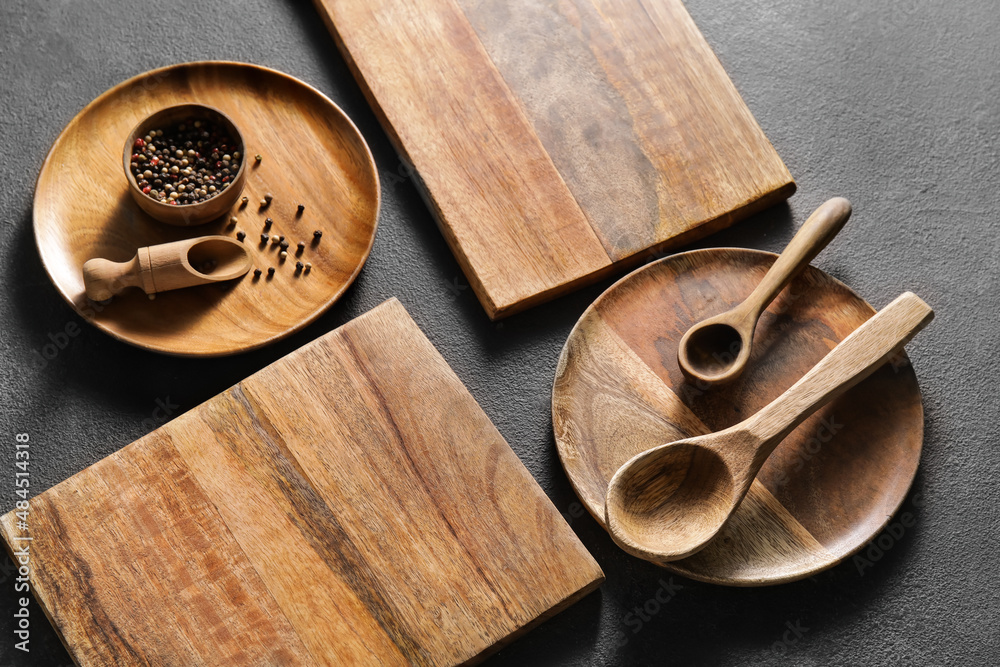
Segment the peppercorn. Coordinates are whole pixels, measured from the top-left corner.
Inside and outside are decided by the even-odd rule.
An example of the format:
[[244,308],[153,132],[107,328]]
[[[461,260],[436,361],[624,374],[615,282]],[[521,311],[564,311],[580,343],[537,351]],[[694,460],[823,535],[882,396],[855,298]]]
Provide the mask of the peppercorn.
[[236,233],[236,238],[240,241],[242,242],[245,238],[245,234],[246,233],[241,230]]
[[260,154],[256,154],[255,156],[255,160],[258,164],[259,163],[262,161],[262,157]]
[[274,275],[275,271],[274,267],[269,267],[267,271],[268,275],[268,277],[272,277]]
[[236,216],[232,216],[229,220],[229,225],[233,226],[237,224],[238,220]]
[[270,204],[273,198],[273,197],[270,193],[266,193],[264,196],[264,200],[265,200],[267,204]]
[[[231,176],[239,171],[239,161],[231,160],[226,173],[205,159],[205,155],[215,155],[227,145],[237,146],[226,128],[211,121],[198,121],[200,130],[195,131],[190,128],[191,121],[148,132],[144,137],[137,138],[130,164],[130,171],[145,194],[154,200],[175,205],[182,205],[199,203],[211,198],[228,187]],[[207,141],[198,142],[196,151],[194,141],[201,136]]]
[[321,239],[322,235],[322,231],[318,230],[317,230],[313,232],[314,240],[318,241]]
[[249,200],[247,196],[243,196],[241,199],[241,207],[244,207],[248,205]]
[[264,223],[264,229],[268,229],[272,226],[273,222],[274,221],[270,218],[266,218],[265,222]]
[[305,264],[305,271],[308,273],[310,270],[311,272],[312,264],[308,262],[306,263]]
[[262,233],[260,237],[262,243],[266,243],[268,241],[269,235],[266,233]]
[[303,270],[304,266],[303,262],[297,260],[296,265],[296,270],[297,272],[301,272]]
[[300,203],[297,207],[297,214],[301,216],[304,211],[305,207],[301,204]]
[[299,241],[297,244],[297,248],[299,253],[303,252],[305,248],[305,244],[306,245],[304,241]]
[[262,273],[261,269],[257,268],[258,269],[254,269],[253,274],[255,278],[259,278],[263,274]]
[[259,204],[260,208],[265,208],[268,204],[267,200],[261,199]]
[[283,260],[287,258],[287,252],[283,250],[279,253],[279,257]]
[[279,241],[279,244],[282,250],[287,250],[289,247],[289,243],[286,241]]

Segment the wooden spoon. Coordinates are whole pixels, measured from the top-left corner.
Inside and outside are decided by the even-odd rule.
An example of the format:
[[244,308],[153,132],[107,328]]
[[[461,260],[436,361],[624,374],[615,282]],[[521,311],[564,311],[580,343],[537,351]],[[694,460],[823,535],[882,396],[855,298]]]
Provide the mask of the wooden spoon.
[[830,241],[842,228],[852,213],[849,200],[838,197],[827,201],[813,212],[766,274],[761,282],[745,300],[733,309],[700,322],[687,331],[679,343],[677,355],[680,368],[689,378],[711,385],[720,385],[731,381],[740,375],[749,358],[755,327],[761,314],[776,296]]
[[634,456],[619,469],[609,483],[606,500],[606,522],[615,541],[628,552],[654,562],[666,562],[687,557],[704,547],[718,532],[742,500],[763,463],[782,440],[816,410],[859,383],[892,357],[933,318],[933,311],[917,296],[907,291],[848,336],[788,390],[747,420],[721,431],[661,445]]
[[225,236],[206,236],[141,248],[132,260],[120,263],[98,258],[88,260],[82,267],[87,297],[96,301],[107,300],[129,286],[140,287],[150,296],[158,292],[233,279],[245,274],[253,264],[249,251],[242,243]]

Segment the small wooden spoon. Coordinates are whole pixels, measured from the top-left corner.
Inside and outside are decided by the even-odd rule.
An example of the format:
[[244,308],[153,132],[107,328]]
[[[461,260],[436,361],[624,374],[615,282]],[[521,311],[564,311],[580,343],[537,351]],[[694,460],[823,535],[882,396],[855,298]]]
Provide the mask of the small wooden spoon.
[[105,301],[129,286],[140,287],[150,296],[158,292],[233,279],[243,275],[252,267],[253,262],[248,250],[242,243],[225,236],[206,236],[141,248],[132,260],[120,263],[98,258],[88,260],[82,267],[86,294],[92,300]]
[[614,540],[629,553],[654,562],[666,562],[687,557],[704,547],[719,531],[742,500],[765,460],[788,434],[815,411],[873,373],[899,350],[933,318],[933,311],[917,296],[907,291],[848,336],[787,391],[747,420],[721,431],[661,445],[637,455],[620,467],[609,483],[606,500],[606,522]]
[[711,385],[719,385],[732,381],[741,374],[749,358],[756,324],[761,314],[776,296],[830,241],[842,228],[852,213],[849,200],[839,197],[828,200],[813,212],[763,278],[761,282],[745,300],[733,309],[700,322],[687,331],[679,343],[677,355],[680,368],[689,378]]

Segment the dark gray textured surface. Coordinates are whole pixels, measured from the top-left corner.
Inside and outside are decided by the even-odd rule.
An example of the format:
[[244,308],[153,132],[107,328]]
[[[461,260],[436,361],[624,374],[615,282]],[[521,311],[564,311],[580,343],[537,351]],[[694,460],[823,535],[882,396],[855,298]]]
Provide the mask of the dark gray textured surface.
[[[673,578],[683,588],[645,620],[631,611],[655,598],[666,572],[621,553],[589,516],[576,516],[575,497],[555,454],[547,401],[558,352],[574,321],[607,282],[498,324],[488,322],[411,183],[396,176],[401,165],[310,3],[273,0],[158,3],[126,12],[124,2],[4,2],[0,11],[0,255],[3,393],[0,420],[0,510],[13,507],[13,435],[24,431],[31,435],[31,491],[39,493],[151,430],[158,399],[187,410],[269,363],[392,296],[397,296],[463,380],[608,574],[603,588],[500,652],[488,665],[777,664],[1000,664],[1000,566],[997,533],[1000,516],[997,377],[1000,133],[1000,15],[990,0],[961,3],[797,3],[790,0],[688,0],[689,9],[800,186],[791,201],[707,240],[703,245],[736,245],[779,251],[815,205],[835,194],[853,200],[855,217],[815,264],[844,281],[879,308],[906,289],[917,292],[936,309],[937,319],[908,348],[926,400],[926,437],[923,461],[905,510],[914,511],[917,521],[863,574],[851,561],[803,582],[765,589],[729,589]],[[105,89],[147,69],[183,61],[212,58],[242,60],[278,68],[319,87],[353,118],[372,148],[384,186],[384,203],[373,254],[355,286],[320,320],[287,341],[251,354],[216,361],[178,360],[131,348],[84,324],[56,293],[40,264],[30,227],[33,182],[52,140],[77,111]],[[0,665],[63,665],[71,662],[36,604],[31,607],[31,654],[13,650],[14,580],[9,562],[0,564]],[[35,354],[71,321],[83,330],[44,368]]]

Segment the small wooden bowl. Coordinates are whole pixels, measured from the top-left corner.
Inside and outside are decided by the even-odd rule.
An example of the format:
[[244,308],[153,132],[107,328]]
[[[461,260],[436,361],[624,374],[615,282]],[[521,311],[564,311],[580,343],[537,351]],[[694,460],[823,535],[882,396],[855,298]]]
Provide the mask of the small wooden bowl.
[[[154,113],[138,123],[128,135],[123,150],[123,166],[131,195],[140,208],[158,221],[175,226],[191,226],[203,224],[221,216],[231,209],[241,194],[246,180],[247,165],[246,145],[242,134],[234,122],[220,110],[201,104],[190,103],[164,108]],[[199,203],[179,205],[165,204],[143,193],[130,169],[131,159],[136,139],[147,135],[149,131],[174,124],[186,119],[205,120],[223,125],[237,141],[243,155],[238,172],[232,182],[223,190],[211,198]]]

